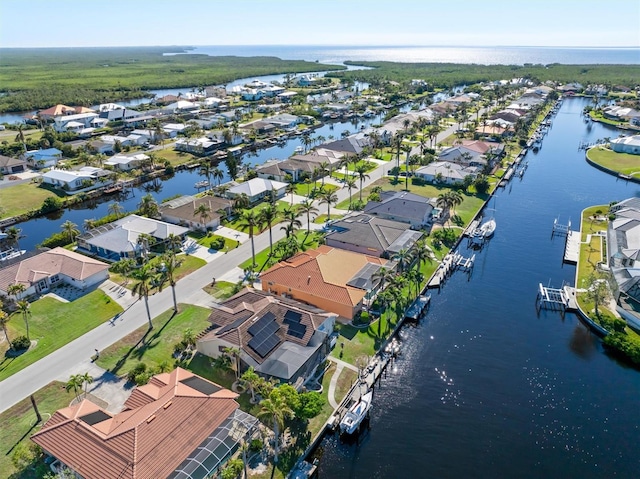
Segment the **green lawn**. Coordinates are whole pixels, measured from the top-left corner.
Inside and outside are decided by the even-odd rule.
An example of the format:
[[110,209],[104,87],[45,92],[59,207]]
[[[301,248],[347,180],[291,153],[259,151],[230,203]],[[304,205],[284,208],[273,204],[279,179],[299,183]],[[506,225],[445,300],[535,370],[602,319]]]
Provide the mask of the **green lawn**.
[[199,160],[199,158],[191,154],[185,152],[181,152],[174,150],[172,145],[165,145],[165,148],[158,150],[154,150],[153,152],[160,163],[163,163],[165,160],[170,162],[172,166],[176,166],[194,161],[195,160]]
[[172,308],[153,319],[154,329],[149,331],[147,324],[139,328],[102,351],[97,362],[98,365],[120,376],[125,375],[139,362],[145,362],[148,368],[156,368],[166,360],[174,367],[173,349],[175,344],[181,341],[185,330],[189,327],[196,335],[208,327],[209,323],[207,319],[210,313],[209,309],[191,305],[179,304],[179,314],[173,316]]
[[320,191],[318,191],[322,188],[326,191],[331,191],[333,192],[339,189],[338,186],[332,184],[326,183],[322,187],[322,182],[320,180],[309,184],[303,183],[299,183],[295,184],[296,190],[294,194],[301,196],[315,198],[319,197]]
[[[19,479],[34,479],[43,477],[49,468],[41,461],[32,462],[34,468],[28,467],[21,471],[17,470],[12,461],[12,456],[15,451],[33,445],[29,438],[39,430],[42,424],[36,425],[36,415],[28,398],[26,398],[0,414],[0,455],[0,469],[3,477]],[[48,420],[55,411],[68,406],[74,398],[73,392],[67,393],[64,388],[64,384],[59,382],[53,382],[33,394],[44,421]]]
[[[328,218],[327,214],[319,214],[313,221],[313,223],[318,224],[325,224],[328,219]],[[337,220],[342,218],[346,215],[338,214],[332,214],[331,216],[331,220]]]
[[638,178],[640,178],[640,156],[626,153],[618,153],[602,146],[598,146],[587,150],[587,157],[595,163],[604,167],[620,173]]
[[29,212],[40,208],[44,200],[49,197],[62,197],[67,196],[61,193],[59,194],[44,188],[40,188],[36,183],[27,182],[6,187],[0,189],[0,218],[11,217]]
[[[50,297],[44,297],[31,304],[31,317],[29,321],[31,341],[36,340],[38,344],[28,351],[17,357],[13,358],[6,357],[4,354],[8,348],[5,343],[1,346],[0,353],[3,359],[0,363],[0,381],[12,375],[79,337],[103,323],[122,311],[121,307],[100,290],[96,290],[70,303],[64,303]],[[25,324],[20,314],[14,312],[8,324],[10,338],[26,334]]]
[[[271,226],[275,226],[277,222],[281,221],[281,213],[287,208],[291,207],[290,203],[286,201],[276,201],[276,207],[279,214],[279,218],[275,220],[274,224]],[[240,228],[241,222],[240,215],[236,215],[237,217],[232,221],[224,223],[224,226],[233,229],[237,231],[246,232]],[[257,205],[249,209],[257,214],[263,209],[267,206],[267,202],[262,202]],[[266,229],[265,225],[260,231],[256,231],[255,234],[258,234]],[[247,209],[242,211],[248,211]]]
[[192,231],[188,233],[189,237],[197,241],[198,244],[207,248],[209,248],[212,241],[222,238],[225,242],[225,246],[223,249],[229,250],[235,248],[237,245],[238,241],[236,240],[221,236],[210,233],[204,233],[201,231]]
[[[207,264],[205,260],[191,255],[179,254],[177,257],[182,260],[182,264],[177,268],[175,275],[176,281],[188,275]],[[130,278],[128,279],[121,275],[110,271],[109,273],[111,281],[124,286],[130,290],[136,282],[134,278]],[[155,256],[148,263],[156,265],[162,262],[161,256]],[[164,288],[168,287],[166,283]]]
[[207,285],[202,289],[205,291],[216,299],[221,301],[230,297],[233,295],[233,289],[236,285],[234,283],[223,281],[217,281],[214,287]]
[[[299,243],[303,245],[302,250],[306,250],[315,248],[318,246],[320,238],[321,238],[323,233],[311,231],[311,235],[307,235],[307,229],[296,231],[296,237]],[[256,256],[255,261],[258,266],[257,270],[259,271],[263,270],[263,266],[268,261],[274,264],[280,259],[274,258],[269,259],[269,247],[255,254]],[[239,265],[240,268],[245,269],[251,268],[252,264],[252,258],[250,258]],[[277,242],[276,241],[273,246],[275,252],[278,242]],[[284,239],[279,241],[285,241]]]

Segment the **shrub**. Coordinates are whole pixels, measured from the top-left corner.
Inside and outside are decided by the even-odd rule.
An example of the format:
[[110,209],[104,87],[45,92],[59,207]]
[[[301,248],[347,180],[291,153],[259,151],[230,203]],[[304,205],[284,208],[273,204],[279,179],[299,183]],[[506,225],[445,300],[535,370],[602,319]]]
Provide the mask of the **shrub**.
[[38,246],[43,247],[52,248],[65,246],[70,243],[68,235],[63,232],[58,232],[60,233],[55,233],[50,236],[42,241]]
[[62,205],[62,201],[56,197],[46,197],[40,209],[41,213],[46,213],[60,209]]
[[146,384],[150,380],[151,372],[147,370],[147,364],[140,362],[128,373],[127,378],[129,381],[134,383],[139,386]]
[[210,241],[210,248],[215,250],[219,250],[223,249],[225,245],[225,241],[223,237],[217,237]]
[[24,335],[16,338],[12,341],[12,345],[15,350],[25,350],[29,348],[31,343],[29,339],[25,336]]
[[251,440],[249,448],[252,451],[256,452],[262,450],[263,446],[263,444],[262,440],[261,440],[257,438]]

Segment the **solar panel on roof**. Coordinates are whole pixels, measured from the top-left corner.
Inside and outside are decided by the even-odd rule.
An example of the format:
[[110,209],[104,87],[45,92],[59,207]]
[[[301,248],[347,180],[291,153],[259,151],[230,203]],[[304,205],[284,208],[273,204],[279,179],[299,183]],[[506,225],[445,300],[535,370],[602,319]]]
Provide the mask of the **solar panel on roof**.
[[268,312],[263,316],[254,324],[248,329],[249,334],[255,336],[272,322],[275,322],[275,317],[273,313]]
[[79,419],[91,426],[98,423],[111,418],[111,416],[100,410],[85,415],[80,417]]
[[262,336],[253,338],[249,341],[248,346],[250,347],[262,358],[266,357],[280,342],[280,339],[274,335],[263,337]]
[[302,316],[302,314],[298,312],[290,310],[287,310],[284,317],[284,322],[288,324],[295,323],[300,323]]
[[303,338],[306,332],[306,325],[298,323],[292,323],[288,325],[288,330],[287,334],[294,337],[301,339]]
[[218,386],[197,376],[193,376],[179,381],[183,384],[187,386],[208,396],[222,389]]

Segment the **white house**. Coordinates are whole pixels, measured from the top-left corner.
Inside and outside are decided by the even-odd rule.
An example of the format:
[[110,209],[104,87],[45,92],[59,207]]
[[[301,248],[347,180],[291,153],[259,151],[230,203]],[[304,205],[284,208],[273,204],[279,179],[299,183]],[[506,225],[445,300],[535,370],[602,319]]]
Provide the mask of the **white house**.
[[474,178],[478,175],[479,167],[467,166],[466,167],[457,163],[442,161],[438,161],[422,167],[415,171],[415,176],[429,182],[434,183],[436,182],[448,184],[461,183],[466,176],[470,175]]
[[99,116],[97,113],[80,113],[80,114],[60,116],[54,118],[54,129],[58,132],[63,132],[75,129],[87,128],[91,126],[91,121]]
[[287,183],[261,178],[254,178],[250,180],[234,186],[228,190],[227,195],[230,198],[235,198],[245,193],[249,198],[250,203],[256,203],[262,199],[273,191],[275,192],[276,198],[281,198],[286,192]]
[[70,194],[82,191],[87,191],[113,183],[111,176],[113,174],[100,168],[90,167],[86,166],[79,169],[70,171],[55,169],[50,170],[42,175],[42,181],[55,187],[61,189]]
[[612,150],[619,153],[626,153],[631,154],[640,155],[640,135],[634,135],[625,137],[617,138],[610,141],[610,145]]
[[116,155],[110,158],[104,162],[104,165],[113,167],[115,169],[122,171],[128,171],[132,169],[140,167],[144,161],[150,159],[147,155],[140,153],[128,156],[122,155]]

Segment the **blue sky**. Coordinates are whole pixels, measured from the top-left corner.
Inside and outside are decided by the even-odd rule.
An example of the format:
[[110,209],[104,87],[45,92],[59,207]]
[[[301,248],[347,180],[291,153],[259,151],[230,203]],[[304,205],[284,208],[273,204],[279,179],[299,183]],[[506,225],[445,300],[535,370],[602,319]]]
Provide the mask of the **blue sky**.
[[136,46],[142,45],[386,45],[579,46],[640,46],[640,1],[636,0],[460,0],[453,2],[438,0],[232,0],[106,0],[0,0],[0,47]]

